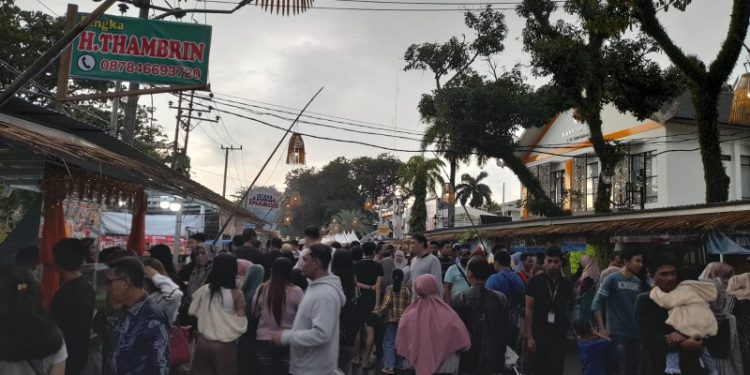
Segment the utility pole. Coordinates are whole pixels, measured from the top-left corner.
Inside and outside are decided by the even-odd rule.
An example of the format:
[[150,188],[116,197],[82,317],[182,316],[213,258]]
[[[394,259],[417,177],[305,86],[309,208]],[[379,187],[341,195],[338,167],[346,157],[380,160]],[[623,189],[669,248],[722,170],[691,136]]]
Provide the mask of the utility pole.
[[242,150],[242,146],[238,147],[240,148],[235,148],[235,147],[231,145],[228,147],[224,147],[222,144],[221,149],[225,151],[225,163],[224,174],[223,183],[222,196],[225,197],[226,195],[226,184],[227,178],[228,160],[228,156],[230,151],[237,150]]
[[[115,96],[112,100],[112,105],[110,121],[110,126],[109,133],[111,136],[116,138],[118,120],[119,106],[120,98]],[[115,81],[115,93],[118,93],[122,91],[122,89],[120,81]]]
[[[125,121],[123,135],[123,141],[128,144],[133,144],[135,133],[136,121],[139,95],[131,95],[127,97],[127,101],[125,107]],[[140,0],[136,5],[140,7],[139,18],[148,19],[148,15],[150,2],[149,0]],[[138,91],[140,87],[138,82],[131,81],[129,85],[129,91],[131,92]]]
[[173,146],[173,154],[172,169],[175,170],[177,169],[178,150],[179,140],[178,142],[179,136],[179,130],[181,126],[182,106],[182,91],[178,95],[178,102],[176,120],[175,130],[175,134]]

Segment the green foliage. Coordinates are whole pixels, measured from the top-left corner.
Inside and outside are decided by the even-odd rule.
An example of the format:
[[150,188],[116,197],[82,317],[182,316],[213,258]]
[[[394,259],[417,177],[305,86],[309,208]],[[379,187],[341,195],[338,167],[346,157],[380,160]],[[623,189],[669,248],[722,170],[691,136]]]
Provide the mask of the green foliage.
[[[298,192],[302,202],[301,206],[292,210],[292,222],[289,228],[282,229],[286,234],[301,235],[305,227],[312,225],[317,226],[328,225],[335,215],[344,211],[352,211],[361,212],[362,208],[367,197],[376,194],[372,199],[383,201],[388,199],[399,185],[398,171],[402,163],[389,154],[381,154],[377,158],[363,157],[351,160],[341,157],[335,159],[319,169],[313,168],[302,168],[291,171],[286,177],[286,195],[291,196],[292,192]],[[369,221],[366,216],[361,224],[365,224]]]
[[720,49],[713,62],[706,64],[696,57],[687,54],[676,45],[656,16],[656,6],[663,6],[666,12],[670,6],[682,11],[690,4],[692,0],[659,0],[655,3],[651,0],[615,0],[614,4],[632,11],[631,16],[640,23],[642,31],[654,39],[683,75],[688,82],[696,115],[706,191],[706,203],[728,201],[730,180],[725,171],[721,158],[720,135],[717,123],[719,114],[717,108],[719,96],[729,76],[732,72],[743,49],[743,44],[750,26],[750,0],[734,0],[728,30]]
[[434,195],[436,186],[442,183],[443,179],[440,173],[441,168],[445,164],[439,159],[428,159],[421,155],[417,155],[410,158],[408,162],[401,167],[399,171],[399,175],[402,189],[410,193],[414,197],[414,202],[411,209],[408,223],[410,232],[415,233],[424,232],[427,218],[426,206],[426,202],[428,191]]
[[[361,210],[349,209],[351,210],[341,210],[333,216],[328,226],[330,232],[336,232],[336,228],[340,232],[349,233],[347,232],[353,231],[360,235],[364,235],[368,229],[366,225],[365,226],[366,219]],[[333,225],[338,225],[335,229]]]
[[[11,69],[0,62],[0,85],[7,85],[23,70],[30,65],[63,35],[63,18],[51,16],[40,11],[25,11],[15,5],[15,0],[0,0],[0,49],[3,53],[0,59],[10,65]],[[167,161],[169,145],[167,143],[167,137],[160,125],[151,126],[150,118],[153,108],[139,106],[134,147],[154,158],[163,162]],[[50,94],[56,92],[57,76],[59,59],[55,59],[35,79],[36,84],[30,84],[19,93],[19,97],[39,105],[46,106],[51,105],[53,100]],[[66,108],[71,117],[98,127],[108,128],[111,110],[110,100],[87,100],[76,103],[80,105]],[[69,95],[100,93],[114,87],[114,83],[103,81],[70,79]],[[119,129],[123,128],[124,116],[118,116]]]
[[[0,243],[2,243],[6,237],[15,227],[17,223],[21,220],[32,204],[39,196],[39,194],[31,191],[16,189],[6,186],[0,186],[0,192],[3,196],[0,199]],[[9,188],[11,191],[7,192]]]
[[398,188],[399,179],[398,172],[401,167],[404,163],[391,154],[383,153],[374,158],[365,156],[350,160],[350,166],[354,179],[358,184],[358,188],[360,195],[367,197],[372,197],[375,202],[389,202]]
[[550,89],[563,100],[569,102],[576,111],[576,117],[588,125],[594,149],[600,160],[600,178],[595,205],[596,212],[610,211],[609,185],[605,184],[602,175],[611,175],[616,164],[622,156],[615,144],[605,141],[602,126],[601,112],[604,105],[612,104],[621,112],[630,112],[640,119],[646,118],[661,108],[664,103],[683,92],[675,70],[663,70],[648,57],[658,50],[655,41],[640,34],[633,39],[624,38],[624,33],[631,21],[629,10],[621,5],[619,1],[602,2],[593,0],[572,0],[565,3],[564,11],[577,18],[575,24],[561,20],[553,22],[549,18],[557,9],[556,1],[548,0],[524,0],[517,13],[526,18],[526,26],[523,33],[524,47],[531,55],[535,75],[552,78]]
[[474,208],[479,208],[486,204],[489,204],[493,201],[491,200],[492,192],[489,186],[481,182],[484,179],[489,175],[484,170],[475,178],[468,174],[463,174],[461,178],[462,183],[456,185],[456,198],[462,205],[466,205],[468,200],[470,206]]

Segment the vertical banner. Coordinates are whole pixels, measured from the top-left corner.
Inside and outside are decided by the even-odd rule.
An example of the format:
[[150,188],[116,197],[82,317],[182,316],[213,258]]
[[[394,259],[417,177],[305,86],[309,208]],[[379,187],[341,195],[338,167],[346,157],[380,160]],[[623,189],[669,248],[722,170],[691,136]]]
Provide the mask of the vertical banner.
[[[145,83],[185,85],[207,84],[211,31],[211,26],[188,23],[149,20],[137,18],[102,15],[87,28],[72,44],[72,51],[70,76],[79,78],[109,80],[134,81]],[[89,14],[81,13],[79,20],[85,18]]]

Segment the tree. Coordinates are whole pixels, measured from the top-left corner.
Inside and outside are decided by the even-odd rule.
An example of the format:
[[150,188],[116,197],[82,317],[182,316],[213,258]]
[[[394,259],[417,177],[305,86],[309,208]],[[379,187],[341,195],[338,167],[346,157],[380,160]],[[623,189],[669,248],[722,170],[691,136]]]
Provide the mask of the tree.
[[630,40],[623,37],[628,21],[627,13],[615,2],[604,2],[588,0],[572,0],[565,2],[564,11],[578,18],[578,22],[550,21],[551,14],[557,10],[557,2],[552,0],[524,0],[517,12],[527,20],[523,33],[524,47],[531,55],[535,75],[553,78],[550,86],[555,93],[571,103],[577,119],[586,123],[590,131],[590,140],[600,162],[600,171],[595,208],[597,212],[610,211],[610,194],[611,184],[604,176],[612,176],[616,165],[624,153],[615,143],[606,141],[602,129],[601,111],[605,104],[612,104],[622,112],[630,112],[641,120],[659,110],[665,102],[681,92],[675,72],[663,70],[646,56],[658,50],[652,40],[642,36]]
[[[652,37],[689,82],[688,86],[692,94],[692,101],[696,115],[706,191],[706,203],[728,201],[730,180],[725,171],[721,157],[720,136],[718,126],[718,98],[740,55],[750,22],[750,0],[734,0],[727,34],[715,59],[708,65],[695,56],[686,55],[674,42],[656,16],[657,11],[653,0],[626,0],[624,6],[632,5],[633,15],[640,23],[642,31]],[[670,5],[682,11],[690,4],[692,0],[658,0],[657,5],[664,7],[665,11],[669,9]]]
[[364,234],[367,230],[365,223],[366,220],[361,211],[353,209],[344,209],[333,215],[330,225],[329,223],[329,231],[335,232],[334,224],[339,226],[337,228],[339,232],[347,233],[353,231],[360,235]]
[[462,183],[461,183],[456,186],[457,192],[456,198],[464,205],[469,201],[469,206],[475,208],[479,208],[492,202],[492,192],[489,186],[481,182],[484,179],[488,176],[487,172],[483,171],[475,178],[468,174],[463,174],[461,178]]
[[471,148],[470,152],[477,156],[477,161],[481,165],[489,158],[499,158],[519,179],[535,203],[532,208],[533,213],[550,217],[563,215],[561,208],[551,201],[537,178],[515,153],[518,149],[516,141],[519,130],[542,125],[552,116],[568,104],[546,87],[535,90],[527,84],[519,71],[515,70],[497,76],[493,79],[486,79],[476,74],[468,75],[460,79],[454,85],[435,91],[433,95],[424,95],[419,105],[420,114],[423,119],[439,126],[443,123],[461,123],[463,129],[460,136],[465,139]]
[[[413,44],[407,50],[404,57],[406,62],[405,71],[414,70],[430,70],[433,74],[437,91],[450,86],[455,80],[471,70],[470,66],[480,57],[488,58],[492,55],[504,50],[503,41],[508,33],[504,15],[488,6],[485,10],[477,14],[470,12],[465,12],[465,24],[474,34],[474,39],[468,42],[464,35],[460,41],[458,37],[453,37],[446,43],[433,43]],[[458,163],[469,163],[471,155],[470,150],[471,146],[466,144],[461,136],[462,128],[460,123],[451,123],[444,122],[430,124],[423,137],[422,144],[423,149],[431,144],[435,144],[437,151],[449,161],[449,184],[455,187]],[[448,208],[448,214],[449,226],[453,223],[455,215],[455,207],[451,204]],[[453,75],[443,83],[442,79],[447,78],[449,74]]]
[[350,161],[350,166],[353,177],[359,188],[360,195],[364,197],[370,197],[376,202],[389,202],[393,197],[398,187],[399,178],[398,173],[399,169],[404,163],[391,154],[383,153],[374,158],[370,157],[360,157]]
[[436,185],[440,184],[444,181],[439,170],[444,166],[444,162],[439,159],[427,159],[422,155],[418,155],[410,158],[408,162],[402,166],[399,172],[402,188],[410,193],[414,197],[414,202],[411,209],[408,223],[410,231],[414,234],[425,231],[427,217],[426,206],[426,201],[428,192],[434,195]]
[[307,226],[322,226],[328,224],[333,216],[340,211],[346,209],[360,209],[364,203],[364,199],[360,194],[358,186],[351,173],[350,161],[342,157],[333,160],[318,170],[314,168],[302,168],[291,171],[286,178],[286,195],[290,196],[293,192],[298,192],[302,202],[301,206],[292,210],[292,222],[290,226],[284,229],[285,233],[298,235],[302,233]]
[[[0,51],[4,51],[0,59],[0,86],[8,85],[20,72],[30,65],[62,36],[64,19],[60,17],[54,17],[39,11],[24,11],[15,5],[15,0],[0,0]],[[154,109],[139,105],[137,116],[137,129],[133,146],[137,149],[158,160],[165,162],[168,157],[167,136],[158,124],[150,125],[150,112]],[[35,78],[34,82],[19,92],[18,97],[42,106],[48,106],[52,104],[56,90],[59,60],[55,59]],[[102,128],[108,128],[111,109],[110,100],[87,100],[65,108],[69,115],[78,120]],[[77,79],[70,79],[69,95],[102,93],[114,87],[114,83],[104,81]],[[124,125],[124,116],[118,116],[118,122]]]

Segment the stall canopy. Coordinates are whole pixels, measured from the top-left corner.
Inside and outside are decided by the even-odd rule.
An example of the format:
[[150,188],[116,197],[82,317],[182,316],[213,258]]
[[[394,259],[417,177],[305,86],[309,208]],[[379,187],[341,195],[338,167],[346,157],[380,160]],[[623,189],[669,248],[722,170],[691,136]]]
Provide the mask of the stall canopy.
[[[554,237],[598,235],[617,236],[634,235],[638,236],[651,235],[688,235],[707,236],[717,233],[750,233],[750,202],[741,201],[716,204],[688,206],[581,216],[574,216],[527,220],[516,222],[476,226],[480,235],[486,238],[504,239],[543,236],[550,236]],[[451,228],[425,232],[430,240],[445,240],[456,241],[463,237],[465,233],[472,229],[462,228]],[[726,238],[717,237],[713,242],[723,246],[727,244]]]

